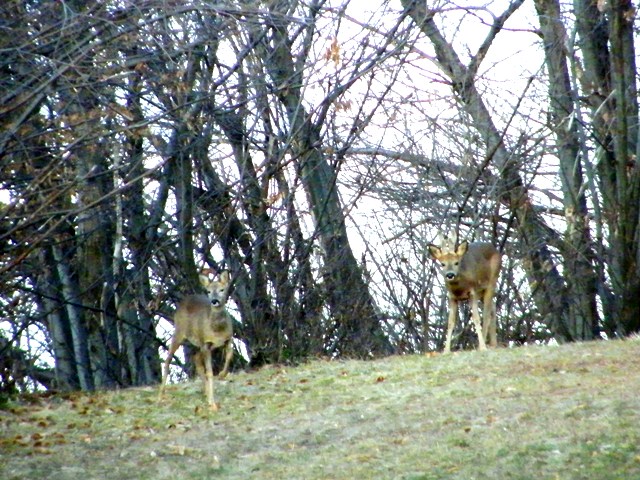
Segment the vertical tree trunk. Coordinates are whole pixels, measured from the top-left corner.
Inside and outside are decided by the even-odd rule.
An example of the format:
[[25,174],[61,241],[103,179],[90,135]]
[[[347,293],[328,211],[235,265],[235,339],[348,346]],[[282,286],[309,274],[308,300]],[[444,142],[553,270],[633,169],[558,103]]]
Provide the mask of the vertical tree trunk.
[[77,360],[74,354],[74,342],[69,320],[64,307],[64,299],[59,297],[59,292],[64,291],[62,283],[58,279],[58,273],[55,269],[56,261],[50,248],[44,248],[39,252],[40,262],[43,268],[39,281],[39,287],[43,292],[42,301],[48,328],[51,338],[54,361],[54,366],[56,382],[56,388],[63,390],[72,390],[81,388],[78,372],[76,368]]
[[77,373],[80,388],[85,391],[94,389],[94,379],[92,374],[87,331],[78,307],[80,301],[77,294],[79,287],[69,270],[68,259],[62,252],[60,246],[54,245],[52,248],[53,256],[55,263],[65,309],[65,314],[68,320],[68,329],[74,354],[73,359]]
[[[118,221],[123,225],[123,239],[116,239],[117,243],[125,240],[131,255],[132,274],[122,265],[115,265],[114,270],[119,278],[117,291],[119,303],[117,307],[120,336],[120,347],[127,360],[126,367],[131,385],[143,385],[157,383],[161,378],[160,363],[153,320],[144,310],[136,307],[141,304],[146,306],[151,300],[149,272],[149,265],[152,254],[152,246],[156,235],[158,224],[152,225],[145,213],[144,196],[144,151],[143,140],[134,129],[128,136],[126,146],[127,161],[121,166],[124,181],[130,186],[121,196],[121,217]],[[143,122],[144,118],[140,104],[139,92],[140,88],[138,76],[131,80],[131,92],[127,100],[127,107],[134,117],[131,124]],[[159,197],[158,201],[164,204],[164,197]]]
[[596,338],[599,333],[599,320],[596,305],[597,285],[593,261],[594,257],[588,221],[588,214],[583,177],[579,132],[577,128],[577,122],[573,120],[575,96],[571,89],[566,50],[566,32],[560,16],[560,7],[557,0],[535,0],[543,38],[548,75],[551,121],[556,136],[557,154],[560,165],[560,180],[562,185],[565,216],[567,227],[562,252],[564,260],[564,277],[571,297],[568,329],[575,340],[586,340]]
[[198,272],[195,264],[193,232],[193,199],[192,176],[192,159],[190,153],[189,143],[191,135],[185,125],[176,126],[172,140],[173,152],[169,167],[169,176],[173,181],[176,197],[176,206],[178,218],[178,253],[183,275],[189,279],[192,288],[197,287]]
[[[113,295],[102,296],[111,288],[113,281],[111,267],[112,245],[112,226],[110,222],[111,216],[105,206],[95,207],[112,188],[103,185],[106,169],[103,163],[104,153],[100,151],[99,147],[86,145],[75,149],[79,187],[77,192],[79,205],[84,208],[78,216],[78,226],[76,239],[78,247],[77,267],[80,292],[80,299],[84,308],[82,314],[87,326],[89,349],[96,388],[109,388],[115,386],[119,370],[117,354],[118,350],[117,329],[113,315],[113,309],[102,300],[113,302]],[[97,133],[89,128],[85,130],[86,139]],[[80,112],[86,112],[91,110],[85,106]]]
[[608,252],[606,262],[612,286],[612,308],[608,309],[604,324],[610,334],[624,334],[640,330],[640,250],[639,227],[640,189],[640,165],[635,159],[638,154],[638,115],[633,28],[633,5],[628,1],[615,1],[604,4],[605,9],[599,9],[597,5],[589,0],[574,0],[577,25],[584,65],[582,80],[582,89],[592,111],[593,133],[595,138],[598,179],[603,205],[603,218],[608,228]]
[[242,187],[242,202],[247,221],[255,237],[252,250],[252,261],[249,267],[250,271],[248,278],[253,321],[251,327],[253,340],[252,351],[252,361],[256,364],[269,363],[281,360],[280,329],[280,320],[272,307],[272,301],[268,289],[269,279],[275,288],[276,296],[284,286],[278,282],[277,273],[285,271],[277,246],[277,234],[266,211],[266,205],[263,199],[256,170],[249,152],[246,140],[247,136],[241,115],[233,111],[218,110],[214,115],[215,120],[226,136],[232,148]]
[[638,159],[638,111],[633,23],[636,13],[633,3],[629,0],[611,0],[609,4],[610,12],[611,78],[615,101],[614,134],[615,172],[616,184],[616,221],[612,228],[611,248],[614,253],[611,272],[614,285],[614,292],[620,294],[620,320],[623,333],[640,332],[640,250],[640,163]]

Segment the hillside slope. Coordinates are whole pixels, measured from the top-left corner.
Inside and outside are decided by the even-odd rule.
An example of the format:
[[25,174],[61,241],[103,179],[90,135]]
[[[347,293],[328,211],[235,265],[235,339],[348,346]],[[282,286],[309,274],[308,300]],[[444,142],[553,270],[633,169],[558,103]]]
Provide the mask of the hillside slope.
[[240,479],[557,479],[640,479],[640,340],[633,340],[457,353],[447,356],[401,356],[372,361],[314,361],[298,367],[268,367],[257,372],[232,374],[225,382],[216,382],[216,395],[222,410],[209,414],[199,382],[169,386],[167,397],[159,402],[156,388],[55,396],[13,405],[0,412],[0,479],[192,479],[211,478]]

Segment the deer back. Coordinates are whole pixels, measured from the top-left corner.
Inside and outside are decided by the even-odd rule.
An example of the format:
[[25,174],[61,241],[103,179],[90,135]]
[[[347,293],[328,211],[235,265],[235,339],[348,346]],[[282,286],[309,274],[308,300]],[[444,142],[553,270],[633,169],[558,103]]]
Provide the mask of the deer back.
[[460,280],[472,288],[483,290],[496,282],[500,268],[500,254],[496,248],[490,243],[479,242],[469,244],[468,248],[460,262],[460,270],[459,272]]

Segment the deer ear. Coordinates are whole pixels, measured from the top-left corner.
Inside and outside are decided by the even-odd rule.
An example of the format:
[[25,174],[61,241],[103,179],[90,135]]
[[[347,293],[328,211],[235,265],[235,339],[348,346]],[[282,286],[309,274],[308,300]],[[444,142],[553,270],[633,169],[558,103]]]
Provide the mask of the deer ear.
[[463,241],[458,247],[456,250],[456,254],[460,256],[462,256],[467,252],[468,248],[468,241]]
[[220,275],[220,280],[221,282],[226,284],[229,283],[230,277],[230,276],[229,272],[225,270]]
[[432,258],[436,260],[441,256],[442,252],[441,248],[433,244],[428,244],[427,247]]
[[206,288],[208,288],[212,281],[209,277],[208,275],[204,274],[200,273],[202,274],[199,274],[199,280],[202,286]]

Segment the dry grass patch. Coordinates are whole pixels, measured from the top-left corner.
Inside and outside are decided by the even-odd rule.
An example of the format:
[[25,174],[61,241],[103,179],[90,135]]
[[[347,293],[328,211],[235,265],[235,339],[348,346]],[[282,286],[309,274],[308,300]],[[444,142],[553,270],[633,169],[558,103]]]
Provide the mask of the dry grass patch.
[[55,396],[12,404],[0,414],[0,479],[48,478],[53,479],[194,478],[259,479],[514,479],[603,479],[640,478],[640,372],[637,367],[640,356],[640,340],[460,353],[451,355],[393,357],[374,361],[312,362],[296,367],[267,367],[257,372],[232,374],[226,382],[216,382],[216,396],[222,407],[218,413],[208,413],[199,382],[169,386],[166,398],[159,403],[156,388]]

